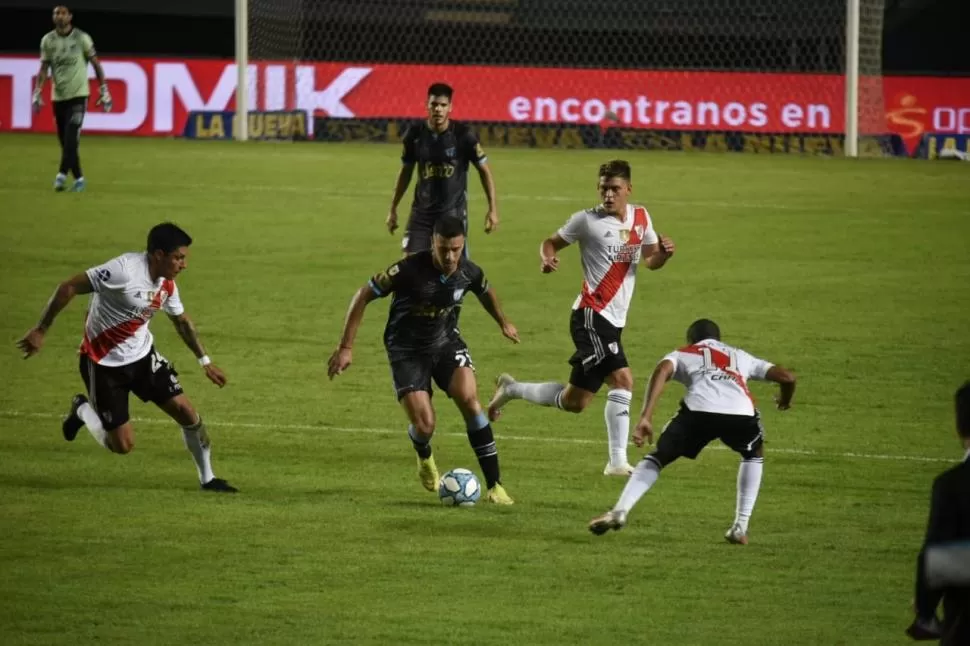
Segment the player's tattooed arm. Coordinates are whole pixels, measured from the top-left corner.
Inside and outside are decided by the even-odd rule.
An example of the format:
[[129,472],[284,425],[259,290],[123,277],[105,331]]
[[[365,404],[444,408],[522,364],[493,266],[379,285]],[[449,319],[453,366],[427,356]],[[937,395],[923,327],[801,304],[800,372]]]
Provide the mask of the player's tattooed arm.
[[338,348],[334,350],[328,361],[328,377],[332,380],[334,376],[339,375],[352,364],[352,350],[358,330],[363,320],[364,313],[368,304],[379,297],[371,285],[367,284],[362,287],[354,294],[347,312]]
[[206,354],[195,327],[192,321],[185,313],[179,315],[170,317],[179,335],[185,344],[193,353],[197,359],[201,359]]
[[170,317],[179,335],[200,362],[208,379],[220,387],[226,386],[227,381],[226,374],[208,359],[193,322],[185,313],[177,315]]
[[486,291],[477,297],[483,307],[496,322],[500,327],[504,336],[515,343],[519,343],[520,341],[516,327],[506,318],[496,293],[492,287],[488,287]]
[[634,442],[638,447],[642,447],[645,441],[649,444],[653,443],[653,430],[652,419],[654,411],[666,384],[673,377],[675,366],[668,360],[663,360],[656,367],[651,377],[645,392],[644,402],[638,422],[634,432]]
[[24,335],[17,343],[18,348],[23,352],[25,359],[37,353],[41,348],[47,331],[52,325],[57,316],[71,301],[77,294],[87,294],[92,292],[93,288],[86,272],[82,272],[60,283],[44,308],[39,322]]
[[106,77],[104,71],[100,62],[97,55],[92,55],[88,59],[94,69],[99,86],[104,86],[106,83]]

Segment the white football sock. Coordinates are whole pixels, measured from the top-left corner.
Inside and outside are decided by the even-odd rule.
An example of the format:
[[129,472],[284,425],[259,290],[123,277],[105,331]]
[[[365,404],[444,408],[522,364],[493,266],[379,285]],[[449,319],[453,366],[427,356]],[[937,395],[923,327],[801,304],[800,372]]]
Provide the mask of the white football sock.
[[613,509],[627,514],[639,500],[655,483],[659,477],[661,469],[660,465],[654,460],[648,457],[640,461],[624,487],[619,499]]
[[763,471],[763,458],[752,458],[746,460],[742,460],[739,467],[737,481],[737,496],[735,524],[739,525],[742,531],[747,532],[749,521],[759,493]]
[[609,464],[613,467],[622,467],[628,464],[627,457],[627,446],[629,438],[630,416],[629,410],[632,399],[632,393],[624,389],[613,389],[608,392],[604,413],[608,435],[609,457]]
[[80,405],[77,410],[78,417],[83,421],[85,426],[96,442],[105,448],[110,450],[107,443],[107,434],[97,413],[89,403],[85,402]]
[[209,440],[204,423],[200,417],[198,422],[192,426],[182,427],[183,436],[186,447],[189,451],[195,463],[201,484],[205,484],[215,477],[211,465],[210,455],[211,453]]
[[553,406],[561,408],[560,398],[565,389],[564,385],[552,382],[540,383],[530,383],[514,382],[506,387],[506,391],[511,399],[522,399],[532,403],[544,406]]

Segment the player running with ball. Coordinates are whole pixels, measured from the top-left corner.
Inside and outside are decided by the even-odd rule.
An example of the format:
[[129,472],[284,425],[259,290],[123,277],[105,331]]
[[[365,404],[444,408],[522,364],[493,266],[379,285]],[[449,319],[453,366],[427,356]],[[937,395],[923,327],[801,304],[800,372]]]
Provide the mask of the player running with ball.
[[439,476],[432,453],[431,440],[436,426],[435,411],[432,405],[432,381],[454,401],[465,420],[468,439],[485,477],[488,502],[500,504],[514,503],[501,484],[498,455],[492,429],[479,401],[473,364],[466,344],[453,324],[453,311],[469,291],[475,294],[484,308],[499,325],[504,336],[515,343],[519,341],[517,330],[504,315],[495,292],[486,279],[482,270],[463,255],[465,240],[465,223],[457,217],[443,217],[434,222],[432,249],[410,255],[376,275],[354,295],[347,313],[339,345],[329,359],[328,374],[331,379],[351,366],[353,345],[368,303],[393,293],[384,339],[397,397],[409,418],[408,434],[418,457],[418,474],[424,489],[437,491]]

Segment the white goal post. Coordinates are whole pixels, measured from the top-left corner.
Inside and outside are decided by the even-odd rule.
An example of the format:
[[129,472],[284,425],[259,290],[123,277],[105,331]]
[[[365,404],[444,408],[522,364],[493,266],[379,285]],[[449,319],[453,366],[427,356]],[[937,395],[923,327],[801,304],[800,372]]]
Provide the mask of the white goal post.
[[[236,107],[238,116],[260,108],[253,83],[271,82],[249,67],[268,61],[293,66],[317,63],[416,65],[456,65],[468,62],[489,67],[608,70],[614,78],[626,71],[658,70],[696,74],[724,71],[722,85],[711,89],[719,96],[731,96],[739,74],[774,75],[783,80],[759,82],[759,91],[786,108],[791,97],[823,97],[832,114],[826,134],[844,134],[843,154],[847,157],[859,157],[862,136],[884,134],[884,100],[882,94],[882,34],[885,0],[678,0],[674,3],[661,0],[599,0],[593,12],[585,0],[357,0],[235,0]],[[295,71],[288,80],[286,106],[305,105]],[[249,139],[248,118],[236,118],[235,139]],[[844,81],[844,95],[840,106],[835,84]],[[581,90],[562,85],[564,95]],[[677,130],[669,121],[657,130]],[[785,79],[799,86],[795,89],[784,88]],[[655,95],[664,88],[655,86],[648,88]],[[835,116],[844,106],[844,120]],[[391,119],[408,115],[384,114]]]

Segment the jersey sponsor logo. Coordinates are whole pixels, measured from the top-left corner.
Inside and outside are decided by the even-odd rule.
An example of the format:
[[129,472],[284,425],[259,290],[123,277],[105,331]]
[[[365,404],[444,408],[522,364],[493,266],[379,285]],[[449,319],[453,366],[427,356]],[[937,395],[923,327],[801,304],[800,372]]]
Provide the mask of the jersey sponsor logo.
[[641,246],[634,244],[624,244],[620,245],[606,245],[606,252],[611,263],[636,263],[640,260]]
[[453,177],[455,170],[455,166],[448,164],[437,164],[427,163],[422,166],[420,176],[422,180],[449,178]]
[[440,307],[433,305],[415,305],[410,309],[410,314],[417,317],[430,318],[439,318],[449,313],[454,309],[452,305],[444,307]]
[[445,150],[446,157],[453,158],[456,156],[456,148],[454,147],[450,147]]

